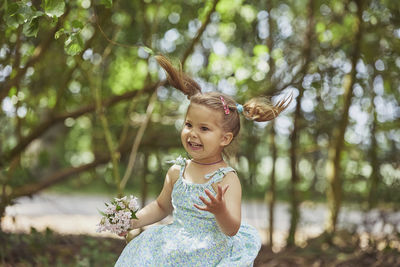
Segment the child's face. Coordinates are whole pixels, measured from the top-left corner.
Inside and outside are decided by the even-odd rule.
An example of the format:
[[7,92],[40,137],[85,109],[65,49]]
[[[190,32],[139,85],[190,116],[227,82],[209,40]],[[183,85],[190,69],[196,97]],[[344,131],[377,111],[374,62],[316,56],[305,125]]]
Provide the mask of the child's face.
[[232,133],[226,133],[222,128],[222,124],[223,114],[203,105],[195,104],[191,104],[188,110],[184,127],[181,133],[181,140],[185,149],[193,159],[202,160],[216,160],[220,159],[223,148],[229,144],[232,139]]

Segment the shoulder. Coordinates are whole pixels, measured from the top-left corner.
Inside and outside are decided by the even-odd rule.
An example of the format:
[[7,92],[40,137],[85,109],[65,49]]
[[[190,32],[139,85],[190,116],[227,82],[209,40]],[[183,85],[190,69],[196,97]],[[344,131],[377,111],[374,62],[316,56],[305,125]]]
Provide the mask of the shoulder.
[[226,173],[222,179],[222,180],[214,184],[213,185],[214,190],[217,190],[217,185],[219,185],[223,186],[228,185],[230,189],[228,191],[236,195],[241,195],[241,186],[239,178],[236,172],[232,171],[230,171]]
[[168,169],[166,178],[169,183],[174,184],[179,177],[181,166],[176,164],[175,164]]
[[232,171],[230,171],[225,174],[223,179],[221,180],[220,184],[224,185],[227,184],[231,185],[232,184],[239,185],[240,187],[240,181],[238,176],[236,172]]
[[213,188],[216,193],[218,191],[218,187],[219,185],[223,187],[225,186],[229,186],[229,187],[224,196],[230,201],[234,198],[234,203],[236,203],[236,205],[240,205],[241,200],[242,190],[239,178],[236,172],[230,171],[225,174],[225,175],[221,181],[212,185]]

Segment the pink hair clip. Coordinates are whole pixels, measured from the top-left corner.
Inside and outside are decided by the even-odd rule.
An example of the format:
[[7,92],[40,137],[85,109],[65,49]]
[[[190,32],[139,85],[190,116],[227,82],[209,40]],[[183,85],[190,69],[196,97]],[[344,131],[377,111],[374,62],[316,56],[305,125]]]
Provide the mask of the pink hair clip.
[[220,96],[221,102],[222,102],[225,114],[227,115],[231,112],[230,111],[227,105],[226,104],[224,99],[223,96]]

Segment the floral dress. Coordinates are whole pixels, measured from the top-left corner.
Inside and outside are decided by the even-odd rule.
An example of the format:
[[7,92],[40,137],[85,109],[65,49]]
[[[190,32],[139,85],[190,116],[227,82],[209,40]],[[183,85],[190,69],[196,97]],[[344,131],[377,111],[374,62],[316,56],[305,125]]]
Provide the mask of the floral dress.
[[209,199],[203,190],[207,189],[215,193],[212,184],[221,181],[227,172],[236,171],[230,167],[221,168],[216,171],[205,176],[208,181],[203,184],[198,184],[187,181],[183,176],[186,165],[186,159],[180,157],[172,162],[181,166],[180,174],[172,190],[173,222],[167,225],[156,225],[149,228],[131,241],[124,249],[114,266],[176,266],[180,267],[201,266],[252,266],[261,246],[261,241],[256,229],[249,225],[242,223],[237,234],[232,237],[225,235],[219,228],[213,214],[209,212],[197,209],[193,204],[204,205],[198,197],[202,196]]

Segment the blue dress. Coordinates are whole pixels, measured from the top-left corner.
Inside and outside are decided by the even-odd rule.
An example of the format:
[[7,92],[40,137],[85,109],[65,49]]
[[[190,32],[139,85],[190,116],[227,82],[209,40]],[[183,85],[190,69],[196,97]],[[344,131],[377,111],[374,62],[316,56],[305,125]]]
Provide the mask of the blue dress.
[[180,267],[203,266],[207,267],[214,266],[252,266],[261,246],[261,241],[256,229],[249,225],[242,223],[237,234],[232,237],[225,235],[219,228],[213,214],[206,211],[198,210],[193,204],[204,205],[199,198],[200,195],[209,198],[204,192],[205,188],[215,193],[212,184],[221,181],[227,172],[236,171],[230,167],[221,168],[205,177],[210,180],[203,184],[192,183],[184,179],[183,175],[186,165],[186,159],[179,157],[174,163],[180,165],[180,174],[172,189],[173,223],[166,225],[156,225],[147,229],[127,244],[116,263],[117,267],[137,266],[141,267],[150,266],[175,266]]

